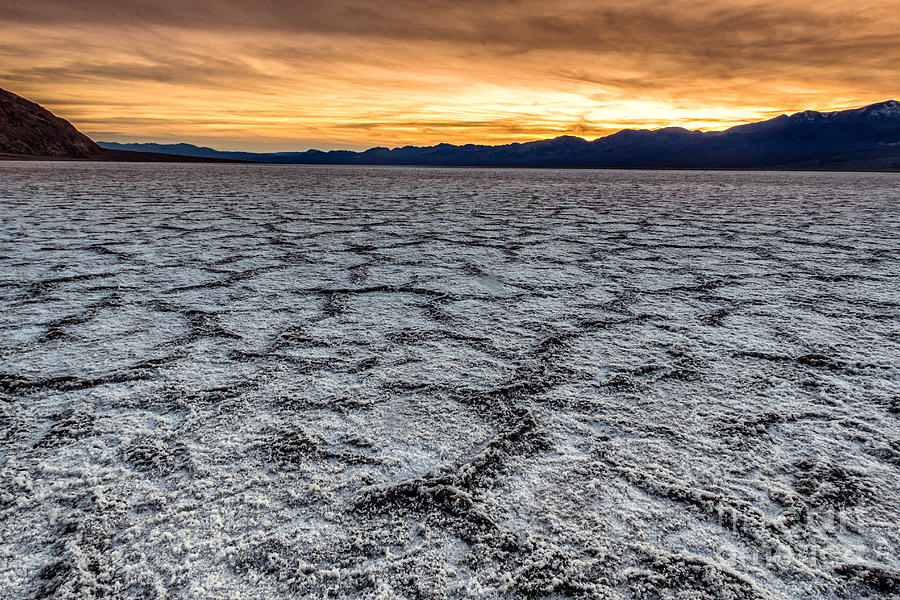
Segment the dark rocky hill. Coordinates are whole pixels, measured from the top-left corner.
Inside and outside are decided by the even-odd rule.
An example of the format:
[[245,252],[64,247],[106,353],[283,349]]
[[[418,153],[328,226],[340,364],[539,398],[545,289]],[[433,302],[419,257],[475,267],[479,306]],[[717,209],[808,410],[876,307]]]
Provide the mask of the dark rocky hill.
[[43,107],[11,92],[0,89],[0,160],[68,160],[75,159],[120,162],[238,162],[224,157],[200,157],[167,153],[137,152],[124,149],[105,149],[80,132],[69,122],[55,115]]
[[0,89],[0,153],[49,157],[87,157],[101,153],[102,149],[88,137],[78,131],[71,123],[53,114],[41,106],[6,90]]

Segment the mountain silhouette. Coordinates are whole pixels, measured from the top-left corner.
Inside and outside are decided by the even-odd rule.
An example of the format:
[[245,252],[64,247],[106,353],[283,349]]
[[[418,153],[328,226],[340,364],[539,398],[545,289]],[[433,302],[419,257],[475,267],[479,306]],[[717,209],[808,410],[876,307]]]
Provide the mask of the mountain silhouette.
[[87,157],[102,152],[100,147],[66,120],[56,116],[41,106],[0,88],[0,153],[54,157]]
[[268,153],[226,152],[185,144],[132,144],[100,143],[105,148],[262,162],[303,164],[546,167],[768,169],[801,169],[900,170],[900,102],[890,100],[861,108],[834,112],[805,111],[715,132],[703,132],[674,127],[652,130],[625,130],[592,141],[570,136],[532,142],[492,146],[439,144],[425,147],[407,146],[390,149],[379,147],[360,152],[342,150]]
[[118,161],[240,161],[297,164],[525,167],[739,169],[900,170],[900,102],[891,100],[856,109],[831,112],[806,111],[714,132],[695,131],[674,127],[651,130],[628,129],[590,141],[572,135],[531,142],[500,145],[455,145],[443,143],[432,146],[376,147],[359,153],[348,150],[263,153],[221,151],[189,144],[95,143],[69,123],[39,105],[0,88],[0,155],[19,157],[73,158]]
[[234,162],[227,159],[215,157],[200,158],[169,153],[154,153],[134,152],[123,149],[105,149],[80,132],[68,121],[55,115],[44,107],[6,90],[0,88],[0,159],[78,159],[131,162]]

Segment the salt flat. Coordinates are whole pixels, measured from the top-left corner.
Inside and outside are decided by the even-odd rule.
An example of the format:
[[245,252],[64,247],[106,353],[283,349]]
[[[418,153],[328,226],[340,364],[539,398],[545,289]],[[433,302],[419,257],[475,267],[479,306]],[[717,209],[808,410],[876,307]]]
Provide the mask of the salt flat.
[[900,176],[887,174],[647,172],[109,164],[71,163],[0,163],[0,598],[827,598],[898,597],[900,574]]

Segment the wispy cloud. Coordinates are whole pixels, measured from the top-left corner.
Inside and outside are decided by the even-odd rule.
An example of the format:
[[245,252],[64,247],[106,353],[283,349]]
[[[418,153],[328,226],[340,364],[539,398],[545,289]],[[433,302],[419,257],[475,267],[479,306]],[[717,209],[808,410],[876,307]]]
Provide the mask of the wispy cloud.
[[93,135],[115,133],[116,139],[199,141],[231,147],[295,149],[314,144],[323,147],[465,142],[506,142],[570,133],[591,137],[626,127],[676,125],[716,129],[789,109],[842,108],[897,96],[900,77],[900,0],[837,0],[826,3],[803,0],[628,0],[606,5],[586,0],[511,0],[483,1],[337,0],[309,2],[215,0],[146,2],[138,0],[22,0],[5,3],[0,20],[0,85],[48,105]]

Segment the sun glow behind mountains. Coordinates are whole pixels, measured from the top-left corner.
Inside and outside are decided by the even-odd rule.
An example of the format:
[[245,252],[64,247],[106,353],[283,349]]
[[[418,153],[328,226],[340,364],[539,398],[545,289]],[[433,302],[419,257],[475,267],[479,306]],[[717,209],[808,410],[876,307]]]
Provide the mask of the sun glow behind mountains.
[[115,141],[183,141],[225,149],[288,150],[456,143],[506,143],[571,134],[593,139],[623,128],[676,126],[713,130],[804,108],[837,109],[863,105],[897,95],[900,18],[900,1],[820,2],[691,1],[598,3],[566,0],[550,4],[528,0],[489,2],[327,2],[305,3],[214,1],[190,3],[98,0],[76,4],[53,0],[32,2],[12,2],[0,15],[0,85],[43,104],[96,139]]

